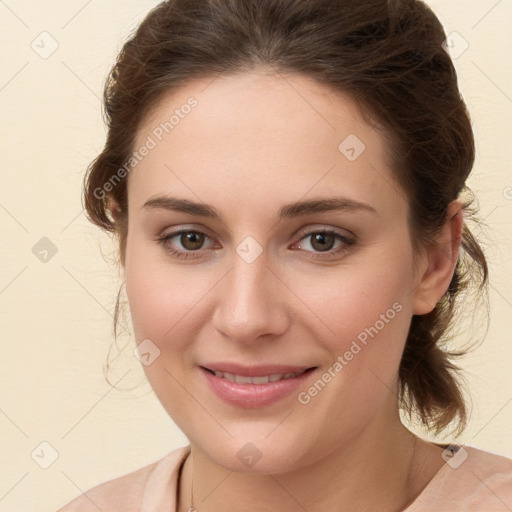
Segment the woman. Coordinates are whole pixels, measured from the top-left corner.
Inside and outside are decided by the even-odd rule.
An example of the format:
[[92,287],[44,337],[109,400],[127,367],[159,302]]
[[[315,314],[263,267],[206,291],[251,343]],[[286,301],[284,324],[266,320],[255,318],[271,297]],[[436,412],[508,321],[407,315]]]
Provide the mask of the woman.
[[258,0],[174,0],[157,5],[123,48],[105,89],[109,135],[104,149],[90,167],[85,183],[85,205],[91,221],[119,237],[120,255],[139,358],[161,404],[191,442],[154,463],[93,488],[60,510],[148,511],[325,510],[434,511],[504,511],[512,509],[512,460],[474,447],[429,443],[402,425],[400,411],[419,418],[430,432],[461,434],[468,419],[453,354],[443,347],[463,290],[474,284],[484,294],[488,268],[483,252],[466,224],[472,200],[462,198],[474,160],[474,141],[468,113],[459,92],[454,67],[443,45],[446,35],[432,11],[416,0]]

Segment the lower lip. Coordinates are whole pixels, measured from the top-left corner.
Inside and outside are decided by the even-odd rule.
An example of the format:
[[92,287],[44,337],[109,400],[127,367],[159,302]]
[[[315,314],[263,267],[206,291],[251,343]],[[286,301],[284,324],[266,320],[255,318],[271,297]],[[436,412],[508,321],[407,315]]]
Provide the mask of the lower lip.
[[218,397],[228,403],[239,407],[248,408],[256,408],[271,404],[290,394],[298,388],[307,379],[314,373],[316,369],[311,369],[296,377],[268,383],[264,384],[246,384],[233,382],[224,378],[218,377],[202,367],[200,369],[205,376],[210,387]]

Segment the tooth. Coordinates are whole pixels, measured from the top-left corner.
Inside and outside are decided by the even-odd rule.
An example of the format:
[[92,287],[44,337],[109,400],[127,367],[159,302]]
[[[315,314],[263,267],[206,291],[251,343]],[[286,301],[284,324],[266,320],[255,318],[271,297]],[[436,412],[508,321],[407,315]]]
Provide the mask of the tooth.
[[251,377],[238,375],[235,375],[235,382],[240,383],[247,383],[247,384],[251,383]]
[[224,378],[232,382],[248,384],[250,383],[257,384],[265,384],[271,382],[275,382],[280,380],[292,378],[296,377],[300,375],[305,372],[292,372],[284,374],[273,374],[264,376],[252,377],[238,375],[232,374],[226,372],[214,371],[215,376],[220,378]]
[[257,384],[265,384],[269,382],[270,382],[270,380],[269,376],[262,376],[258,377],[253,377],[252,379],[252,383]]

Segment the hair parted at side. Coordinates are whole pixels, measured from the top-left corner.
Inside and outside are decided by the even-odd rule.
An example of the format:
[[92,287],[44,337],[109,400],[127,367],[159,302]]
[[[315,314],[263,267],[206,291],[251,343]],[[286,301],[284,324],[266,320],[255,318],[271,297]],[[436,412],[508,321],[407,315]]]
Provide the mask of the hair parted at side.
[[[149,13],[123,47],[105,85],[104,104],[108,133],[104,149],[88,168],[84,181],[84,204],[89,220],[118,237],[120,260],[124,266],[127,234],[127,172],[120,181],[118,171],[131,159],[137,132],[148,113],[166,93],[178,89],[192,79],[248,71],[260,67],[307,76],[351,96],[365,113],[381,125],[389,152],[390,166],[410,205],[409,224],[413,248],[416,256],[432,243],[445,221],[449,202],[471,191],[465,184],[475,160],[474,138],[470,118],[460,92],[453,62],[443,46],[446,35],[439,20],[425,4],[418,0],[213,0],[169,0],[161,3]],[[465,222],[456,269],[447,291],[429,314],[413,316],[399,372],[400,402],[403,411],[416,414],[427,428],[436,434],[450,427],[459,435],[467,424],[468,416],[459,373],[453,359],[466,353],[450,351],[445,347],[463,291],[475,284],[479,297],[487,294],[488,268],[483,250]],[[474,197],[463,202],[464,220],[475,220]],[[118,173],[116,186],[104,187]],[[119,302],[118,294],[114,328],[115,335]],[[114,216],[114,204],[120,208]]]

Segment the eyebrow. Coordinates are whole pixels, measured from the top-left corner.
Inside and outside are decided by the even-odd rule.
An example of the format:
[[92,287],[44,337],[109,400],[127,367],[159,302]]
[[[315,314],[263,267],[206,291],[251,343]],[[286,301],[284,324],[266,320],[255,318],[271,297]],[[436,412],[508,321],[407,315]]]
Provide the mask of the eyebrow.
[[[366,211],[377,214],[375,208],[368,204],[345,197],[329,197],[325,198],[288,203],[282,206],[278,214],[279,220],[298,217],[309,214],[336,210],[353,211]],[[170,196],[160,196],[149,198],[142,207],[149,210],[160,209],[186,213],[192,215],[210,218],[221,221],[223,221],[221,213],[213,206],[203,203],[194,202],[187,199]]]

